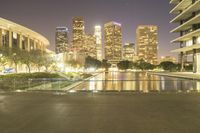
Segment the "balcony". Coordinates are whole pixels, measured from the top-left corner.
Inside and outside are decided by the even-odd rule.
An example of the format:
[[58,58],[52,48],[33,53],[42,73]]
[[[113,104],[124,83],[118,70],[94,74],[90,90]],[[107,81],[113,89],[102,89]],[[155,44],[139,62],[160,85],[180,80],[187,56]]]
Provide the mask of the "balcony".
[[171,0],[170,3],[171,4],[177,4],[181,1],[179,0]]
[[194,17],[188,21],[178,27],[171,31],[171,33],[173,33],[187,30],[191,28],[193,24],[197,24],[200,23],[200,14],[198,14],[198,15]]
[[200,36],[200,29],[196,29],[198,30],[193,31],[178,38],[172,41],[171,42],[171,43],[175,43],[189,40],[193,38],[195,36]]
[[192,4],[192,1],[190,0],[182,0],[179,4],[172,9],[170,13],[180,13],[178,12],[182,11],[188,7]]
[[193,4],[191,5],[176,17],[169,23],[173,23],[180,22],[182,20],[186,19],[191,16],[191,14],[194,12],[198,12],[196,11],[200,10],[199,8],[200,6],[200,0],[197,1]]
[[173,53],[178,53],[182,52],[186,53],[184,52],[189,52],[195,49],[200,49],[200,44],[196,44],[191,46],[181,48],[174,50],[170,51]]

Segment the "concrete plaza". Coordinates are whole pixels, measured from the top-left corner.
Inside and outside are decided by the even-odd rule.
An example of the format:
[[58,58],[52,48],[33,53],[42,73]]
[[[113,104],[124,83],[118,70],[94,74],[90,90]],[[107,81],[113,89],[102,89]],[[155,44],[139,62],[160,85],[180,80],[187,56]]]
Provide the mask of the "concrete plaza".
[[163,94],[153,93],[149,94],[119,93],[75,93],[71,94],[53,93],[38,93],[29,92],[27,93],[0,93],[0,132],[3,133],[196,133],[200,132],[200,94],[168,93]]

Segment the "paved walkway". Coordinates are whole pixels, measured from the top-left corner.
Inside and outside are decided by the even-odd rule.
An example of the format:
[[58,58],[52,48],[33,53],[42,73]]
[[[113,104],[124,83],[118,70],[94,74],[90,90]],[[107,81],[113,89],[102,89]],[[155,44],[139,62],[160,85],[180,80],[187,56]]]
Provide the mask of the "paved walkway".
[[71,94],[57,95],[50,93],[10,93],[6,94],[0,94],[0,132],[3,133],[200,133],[200,95],[198,94],[144,94],[122,93],[98,93],[94,94],[88,93],[75,93]]

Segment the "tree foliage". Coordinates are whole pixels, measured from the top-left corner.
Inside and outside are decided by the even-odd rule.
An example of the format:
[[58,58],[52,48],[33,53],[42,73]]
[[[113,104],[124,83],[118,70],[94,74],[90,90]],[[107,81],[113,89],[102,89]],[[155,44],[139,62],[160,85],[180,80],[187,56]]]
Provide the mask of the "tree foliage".
[[35,66],[36,67],[37,67],[40,72],[40,69],[43,67],[47,68],[46,69],[47,72],[48,70],[48,69],[54,62],[53,58],[51,58],[49,54],[44,51],[38,50],[30,50],[32,51],[23,50],[17,47],[10,48],[6,47],[1,47],[0,50],[0,54],[3,56],[6,61],[3,62],[2,57],[0,60],[0,65],[2,65],[2,66],[7,62],[11,62],[11,64],[14,64],[16,73],[18,71],[16,67],[20,64],[25,64],[28,69],[29,73],[31,72],[31,68]]
[[126,60],[124,61],[122,61],[117,64],[118,68],[122,70],[132,69],[133,67],[133,62]]
[[85,62],[85,66],[84,64],[85,68],[97,68],[95,69],[100,68],[101,68],[101,61],[98,60],[89,56],[87,58],[86,56]]
[[155,67],[156,66],[151,64],[147,62],[146,62],[143,60],[138,60],[135,64],[134,62],[134,67],[138,69],[145,70],[153,70]]
[[169,71],[179,71],[180,69],[180,65],[178,64],[172,63],[174,62],[167,61],[165,62],[161,62],[159,66],[161,68],[164,70]]

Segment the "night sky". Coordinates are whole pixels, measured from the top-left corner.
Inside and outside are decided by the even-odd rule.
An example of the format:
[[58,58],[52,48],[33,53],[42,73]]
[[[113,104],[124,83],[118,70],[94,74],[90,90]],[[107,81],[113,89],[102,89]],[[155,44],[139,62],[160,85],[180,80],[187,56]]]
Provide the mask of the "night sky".
[[55,28],[58,26],[67,26],[71,33],[72,18],[75,16],[81,16],[85,19],[86,33],[94,34],[93,28],[95,25],[99,25],[103,26],[105,23],[113,20],[122,24],[123,36],[123,43],[128,42],[135,42],[135,34],[137,26],[146,24],[155,25],[159,25],[159,56],[170,55],[177,56],[169,51],[177,47],[169,43],[176,36],[168,32],[175,27],[168,22],[173,18],[168,14],[171,8],[169,4],[169,0],[1,0],[0,7],[0,17],[13,21],[19,24],[23,25],[36,31],[40,33],[49,39],[51,44],[50,49],[54,50],[55,40]]

